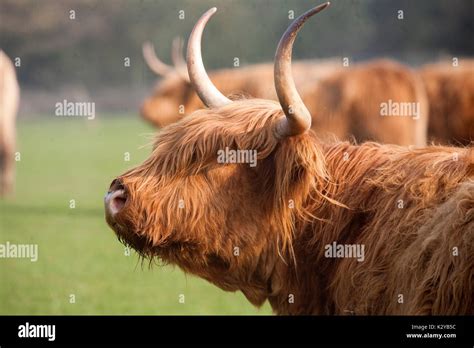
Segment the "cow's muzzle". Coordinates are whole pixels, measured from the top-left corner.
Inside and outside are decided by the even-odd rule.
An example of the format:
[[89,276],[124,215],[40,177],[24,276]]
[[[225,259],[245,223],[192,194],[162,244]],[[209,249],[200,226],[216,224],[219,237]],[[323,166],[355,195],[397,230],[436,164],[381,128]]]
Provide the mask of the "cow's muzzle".
[[109,190],[105,196],[104,201],[105,209],[107,218],[113,220],[116,215],[123,209],[127,202],[127,191],[123,184],[119,179],[116,179],[112,182]]

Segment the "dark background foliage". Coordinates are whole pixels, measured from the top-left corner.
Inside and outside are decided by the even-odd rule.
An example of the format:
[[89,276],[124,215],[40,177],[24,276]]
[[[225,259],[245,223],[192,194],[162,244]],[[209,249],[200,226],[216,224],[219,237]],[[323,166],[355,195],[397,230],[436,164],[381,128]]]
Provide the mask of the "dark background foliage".
[[[166,62],[170,61],[171,40],[176,36],[187,38],[195,22],[204,11],[215,5],[219,10],[210,22],[204,36],[203,53],[207,68],[232,67],[236,56],[242,65],[272,60],[278,40],[290,21],[288,11],[294,11],[295,16],[317,4],[314,0],[181,0],[131,1],[119,0],[42,0],[0,0],[0,47],[11,57],[21,57],[22,66],[17,69],[22,89],[45,92],[70,91],[76,95],[108,95],[109,100],[118,95],[120,101],[133,96],[134,100],[123,106],[134,110],[137,103],[150,89],[156,78],[143,62],[141,48],[143,41],[150,40],[155,44],[158,55]],[[383,56],[390,57],[415,65],[437,60],[443,57],[470,56],[474,53],[473,26],[474,0],[432,0],[428,1],[392,0],[334,0],[331,7],[307,23],[298,38],[294,52],[296,58],[348,57],[353,61]],[[124,67],[124,57],[131,57],[131,67]],[[75,11],[75,20],[69,19],[71,9]],[[184,11],[185,19],[179,19],[179,11]],[[398,19],[399,10],[403,11],[403,19]]]

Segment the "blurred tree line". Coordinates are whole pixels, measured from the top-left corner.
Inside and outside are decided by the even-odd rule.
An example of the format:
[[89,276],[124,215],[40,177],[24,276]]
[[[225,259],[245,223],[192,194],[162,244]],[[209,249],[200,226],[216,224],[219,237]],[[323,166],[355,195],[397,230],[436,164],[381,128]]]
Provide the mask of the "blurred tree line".
[[[171,41],[176,35],[187,38],[195,22],[204,11],[213,6],[219,9],[204,32],[203,53],[207,68],[232,67],[236,56],[242,65],[272,60],[280,36],[292,19],[319,2],[312,0],[131,0],[41,0],[0,0],[0,47],[11,57],[20,57],[22,64],[19,73],[20,82],[24,86],[46,90],[57,90],[64,85],[79,84],[92,92],[104,87],[150,86],[155,77],[144,64],[141,51],[141,44],[148,39],[154,43],[158,56],[166,62],[170,62]],[[342,56],[357,60],[381,56],[391,57],[414,64],[435,60],[442,56],[471,56],[474,52],[473,29],[474,0],[426,0],[422,1],[402,0],[334,0],[331,7],[307,23],[295,45],[294,55],[297,59]],[[130,57],[130,67],[124,66],[125,57]]]

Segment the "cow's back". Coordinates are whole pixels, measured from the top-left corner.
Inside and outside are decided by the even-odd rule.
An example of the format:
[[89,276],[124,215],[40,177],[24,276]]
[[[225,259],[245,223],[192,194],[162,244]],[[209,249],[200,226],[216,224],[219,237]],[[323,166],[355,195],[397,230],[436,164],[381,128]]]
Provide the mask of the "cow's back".
[[437,63],[424,66],[421,70],[421,75],[427,91],[430,106],[428,132],[429,139],[436,142],[468,145],[474,138],[474,59],[460,60],[458,67],[447,63]]
[[430,147],[417,149],[367,143],[361,146],[350,146],[346,144],[327,145],[324,149],[329,175],[336,185],[328,191],[329,196],[349,208],[328,203],[316,211],[321,221],[316,223],[312,233],[316,235],[314,245],[328,245],[336,240],[339,244],[364,246],[363,262],[352,257],[340,259],[337,263],[324,257],[324,248],[318,248],[318,271],[324,273],[325,267],[331,271],[328,303],[334,298],[332,312],[321,314],[398,315],[435,315],[474,314],[473,278],[474,260],[471,256],[474,250],[474,148]]
[[[320,134],[327,133],[332,133],[341,139],[348,139],[353,135],[358,142],[370,140],[386,143],[423,146],[426,142],[426,135],[428,106],[426,94],[421,80],[415,72],[405,66],[389,60],[376,60],[351,67],[339,69],[323,78],[314,85],[307,85],[301,92],[303,100],[313,116],[313,129]],[[418,114],[397,115],[392,113],[392,106],[400,107],[405,104],[418,109]],[[384,104],[389,114],[384,115]]]

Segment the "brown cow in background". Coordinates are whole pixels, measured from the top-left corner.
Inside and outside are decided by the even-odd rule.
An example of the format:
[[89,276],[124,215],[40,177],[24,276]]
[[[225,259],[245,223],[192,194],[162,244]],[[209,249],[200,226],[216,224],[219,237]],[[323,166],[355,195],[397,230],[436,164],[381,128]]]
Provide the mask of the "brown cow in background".
[[15,143],[16,135],[15,124],[19,101],[19,87],[16,76],[16,70],[12,62],[4,52],[0,49],[0,197],[13,192],[14,184],[14,164]]
[[[143,53],[146,63],[152,71],[163,78],[157,85],[152,95],[145,100],[140,110],[142,117],[157,127],[163,127],[169,124],[176,122],[183,117],[195,111],[204,107],[189,81],[184,60],[180,49],[181,41],[175,39],[173,43],[172,56],[174,66],[170,66],[162,62],[156,55],[151,44],[146,42],[143,46]],[[210,73],[210,77],[220,91],[232,98],[251,97],[276,100],[276,95],[273,84],[273,63],[264,63],[243,67],[215,70]],[[341,63],[337,59],[313,60],[294,62],[293,69],[297,83],[300,87],[309,81],[313,83],[341,67]]]
[[401,64],[387,59],[380,59],[364,63],[357,63],[352,66],[334,71],[328,76],[312,84],[307,83],[300,93],[313,118],[313,127],[320,136],[326,134],[334,134],[340,139],[349,139],[352,135],[358,143],[371,140],[383,143],[393,144],[422,146],[426,144],[426,135],[428,112],[427,98],[422,82],[416,72]]
[[[425,92],[417,74],[410,69],[390,60],[379,60],[343,68],[341,61],[334,59],[300,61],[293,63],[293,72],[297,86],[301,90],[302,97],[315,119],[313,125],[320,135],[334,134],[341,139],[354,139],[358,142],[370,140],[394,144],[423,146],[426,142],[427,114],[427,102]],[[187,75],[183,70],[184,60],[176,59],[182,54],[178,53],[174,41],[172,54],[175,67],[167,66],[158,59],[148,44],[144,44],[144,57],[151,70],[166,76],[158,85],[153,95],[144,101],[141,111],[142,116],[156,126],[163,127],[204,106],[194,91]],[[273,85],[273,63],[264,63],[241,68],[223,69],[210,72],[211,79],[218,89],[228,96],[233,95],[278,100]],[[382,105],[403,105],[415,103],[416,115],[410,113],[406,115],[381,115]]]
[[[207,10],[193,29],[188,46],[188,70],[193,86],[207,107],[162,130],[155,139],[152,155],[140,165],[119,176],[113,181],[105,198],[106,220],[119,239],[139,252],[143,257],[156,258],[177,265],[185,271],[201,277],[228,291],[242,291],[251,303],[260,307],[267,299],[277,314],[363,315],[474,315],[474,148],[428,147],[420,149],[370,143],[354,146],[347,142],[323,142],[311,129],[312,116],[301,100],[292,77],[291,62],[292,47],[296,34],[306,19],[328,6],[328,2],[307,12],[296,19],[282,36],[275,57],[275,85],[279,102],[260,99],[231,100],[217,90],[205,72],[200,51],[201,36],[205,25],[216,9]],[[220,162],[218,153],[225,150],[254,153],[259,162],[253,166],[234,157]]]
[[428,134],[429,140],[437,143],[469,145],[474,139],[474,59],[460,59],[456,67],[451,63],[444,63],[440,62],[423,66],[420,71],[423,80],[426,87],[430,108],[429,115]]

